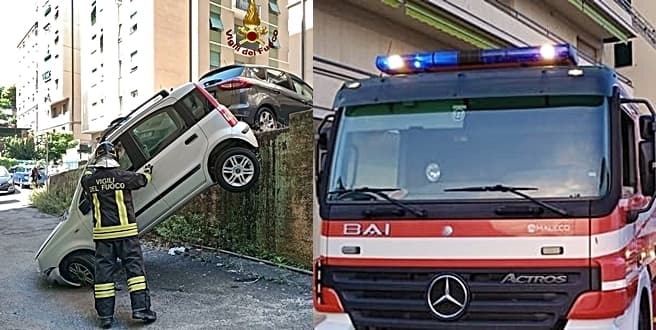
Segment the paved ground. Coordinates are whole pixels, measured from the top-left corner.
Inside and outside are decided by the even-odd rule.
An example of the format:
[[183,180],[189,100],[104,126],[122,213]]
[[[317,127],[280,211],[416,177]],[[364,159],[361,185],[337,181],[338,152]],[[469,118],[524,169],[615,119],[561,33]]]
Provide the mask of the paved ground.
[[[309,276],[233,257],[194,250],[175,256],[168,255],[166,250],[145,243],[144,254],[152,298],[153,309],[158,313],[158,321],[146,327],[131,320],[128,293],[125,289],[117,293],[116,328],[185,329],[310,329],[312,320],[311,280]],[[0,196],[0,329],[88,329],[96,327],[94,307],[91,289],[51,286],[38,274],[33,257],[35,252],[57,222],[57,218],[43,214],[27,205],[28,189],[17,194]]]

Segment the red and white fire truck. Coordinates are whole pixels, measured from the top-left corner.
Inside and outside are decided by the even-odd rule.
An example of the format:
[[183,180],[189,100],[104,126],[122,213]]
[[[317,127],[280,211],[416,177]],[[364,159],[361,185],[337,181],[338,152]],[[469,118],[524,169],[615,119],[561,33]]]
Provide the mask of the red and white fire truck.
[[317,195],[321,220],[320,251],[314,262],[314,307],[319,316],[315,329],[652,329],[654,303],[656,224],[654,200],[656,180],[654,173],[655,136],[654,111],[648,100],[630,98],[610,67],[578,65],[575,48],[565,45],[471,51],[442,51],[377,57],[376,64],[385,76],[345,83],[335,96],[334,113],[319,126],[317,149]]

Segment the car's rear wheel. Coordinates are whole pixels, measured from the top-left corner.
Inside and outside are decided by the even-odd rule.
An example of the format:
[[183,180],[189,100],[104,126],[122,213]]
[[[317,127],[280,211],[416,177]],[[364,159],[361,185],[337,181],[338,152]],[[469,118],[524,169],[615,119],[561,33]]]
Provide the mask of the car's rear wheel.
[[251,189],[256,183],[259,178],[261,167],[256,155],[253,151],[242,147],[231,147],[221,152],[216,159],[214,169],[214,176],[221,187],[230,192],[243,192]]
[[272,110],[266,107],[259,108],[256,118],[256,129],[261,132],[274,130],[278,128],[277,118]]
[[61,276],[68,281],[84,287],[93,286],[94,282],[95,264],[95,256],[90,252],[80,252],[68,256],[60,265],[60,272]]

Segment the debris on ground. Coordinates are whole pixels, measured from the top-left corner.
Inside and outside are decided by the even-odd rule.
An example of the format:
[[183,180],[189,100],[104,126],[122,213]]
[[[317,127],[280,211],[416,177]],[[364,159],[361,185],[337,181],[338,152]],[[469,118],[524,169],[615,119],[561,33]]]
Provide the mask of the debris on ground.
[[168,254],[174,256],[178,254],[182,254],[186,252],[186,248],[184,247],[174,247],[169,249]]

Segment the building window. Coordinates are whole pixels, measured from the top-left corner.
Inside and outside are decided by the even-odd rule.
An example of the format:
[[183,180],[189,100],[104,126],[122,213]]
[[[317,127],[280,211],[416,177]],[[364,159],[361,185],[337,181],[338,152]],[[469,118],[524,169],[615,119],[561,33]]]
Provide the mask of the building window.
[[51,71],[47,71],[42,74],[42,78],[44,82],[47,82],[51,80]]
[[94,6],[91,13],[91,24],[92,26],[95,25],[96,21],[96,7]]
[[271,12],[269,12],[269,22],[271,25],[278,26],[278,15]]
[[269,66],[271,67],[278,68],[278,61],[272,60],[274,59],[269,59]]
[[615,67],[618,68],[622,67],[631,66],[633,58],[632,46],[632,42],[628,42],[626,43],[618,43],[614,44],[614,51]]
[[269,9],[270,13],[275,13],[276,15],[280,15],[281,12],[280,11],[279,7],[277,3],[277,0],[270,0],[269,3]]
[[58,18],[59,14],[59,10],[56,10],[54,14],[54,19],[56,20]]
[[131,73],[135,72],[136,70],[137,72],[138,66],[135,66],[131,68]]
[[55,36],[54,43],[55,45],[58,44],[59,40],[59,36],[57,36],[56,38]]
[[135,12],[130,15],[130,19],[132,19],[136,16],[137,12],[136,10]]
[[99,42],[100,50],[101,54],[103,52],[104,42],[103,35],[101,35],[100,38]]
[[249,5],[249,1],[247,0],[236,0],[236,8],[246,11],[248,10]]
[[130,56],[130,60],[131,62],[135,62],[136,60],[136,56],[138,52],[139,51],[135,51],[131,53]]
[[45,11],[44,13],[44,17],[47,17],[51,11],[51,8],[52,7],[48,6]]
[[224,29],[219,12],[211,11],[210,16],[210,30],[215,31],[221,31]]
[[210,70],[216,69],[220,67],[220,47],[214,45],[210,45],[211,49],[210,50]]
[[50,23],[49,23],[45,25],[43,29],[46,31],[49,31],[50,29]]
[[138,90],[134,90],[130,93],[132,97],[137,97],[138,95]]
[[45,57],[44,60],[46,62],[51,58],[51,54],[48,53]]
[[133,33],[137,30],[137,25],[136,23],[131,27],[130,31],[131,35]]

